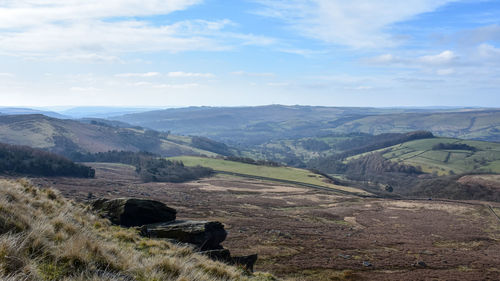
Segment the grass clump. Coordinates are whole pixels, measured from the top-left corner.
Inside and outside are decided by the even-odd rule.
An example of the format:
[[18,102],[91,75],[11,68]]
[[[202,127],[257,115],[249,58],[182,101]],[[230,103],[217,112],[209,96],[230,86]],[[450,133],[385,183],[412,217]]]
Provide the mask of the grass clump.
[[17,181],[0,180],[0,280],[60,281],[73,280],[127,280],[150,281],[177,280],[205,280],[209,281],[230,280],[263,280],[258,274],[249,276],[243,270],[221,263],[215,262],[193,252],[191,248],[178,246],[166,241],[140,237],[135,229],[126,229],[110,225],[109,221],[96,216],[85,206],[63,198],[56,189],[40,190],[24,179]]

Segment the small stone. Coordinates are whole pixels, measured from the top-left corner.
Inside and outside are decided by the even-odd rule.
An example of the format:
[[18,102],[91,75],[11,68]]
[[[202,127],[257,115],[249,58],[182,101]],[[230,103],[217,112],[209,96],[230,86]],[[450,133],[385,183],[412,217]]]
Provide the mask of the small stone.
[[417,266],[423,267],[427,267],[426,263],[422,261],[418,261],[417,264]]
[[349,259],[352,257],[349,255],[339,254],[338,256],[343,258],[345,259]]
[[371,263],[368,261],[363,261],[363,266],[368,267],[372,267],[373,266],[372,263]]

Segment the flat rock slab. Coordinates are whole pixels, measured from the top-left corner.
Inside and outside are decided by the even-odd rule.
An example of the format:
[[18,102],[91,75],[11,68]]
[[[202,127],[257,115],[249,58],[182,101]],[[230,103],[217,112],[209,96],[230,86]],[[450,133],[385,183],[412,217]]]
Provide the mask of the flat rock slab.
[[100,215],[110,220],[114,224],[127,227],[140,226],[157,223],[175,221],[176,217],[176,210],[167,206],[163,203],[157,201],[151,200],[131,198],[120,198],[116,199],[100,199],[96,200],[92,203],[92,207],[99,212]]
[[183,243],[188,243],[196,245],[201,250],[207,250],[220,249],[222,248],[220,244],[226,239],[227,233],[222,223],[213,221],[179,221],[147,225],[143,230],[143,235],[154,238],[164,238],[173,239]]

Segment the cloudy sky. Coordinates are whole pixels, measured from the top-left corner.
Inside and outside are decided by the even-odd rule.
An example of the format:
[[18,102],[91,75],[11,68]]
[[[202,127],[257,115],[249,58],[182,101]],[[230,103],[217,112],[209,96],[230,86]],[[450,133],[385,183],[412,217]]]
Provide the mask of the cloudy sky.
[[343,106],[479,106],[500,107],[500,1],[444,0],[234,0],[0,0],[0,106],[112,105],[119,106],[156,106],[297,104]]

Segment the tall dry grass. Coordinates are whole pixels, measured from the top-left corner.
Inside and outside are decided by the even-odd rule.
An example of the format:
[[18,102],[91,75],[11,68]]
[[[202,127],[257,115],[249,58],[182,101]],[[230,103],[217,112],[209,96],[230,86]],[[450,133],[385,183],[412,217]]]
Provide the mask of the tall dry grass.
[[165,241],[140,237],[135,229],[126,229],[111,225],[107,220],[95,216],[88,207],[66,199],[53,189],[38,189],[25,179],[20,179],[16,181],[0,180],[0,280],[107,280],[112,281],[123,280],[151,281],[170,280],[182,281],[193,280],[275,280],[271,275],[263,273],[250,274],[238,268],[214,261],[193,252],[191,248],[179,246]]

